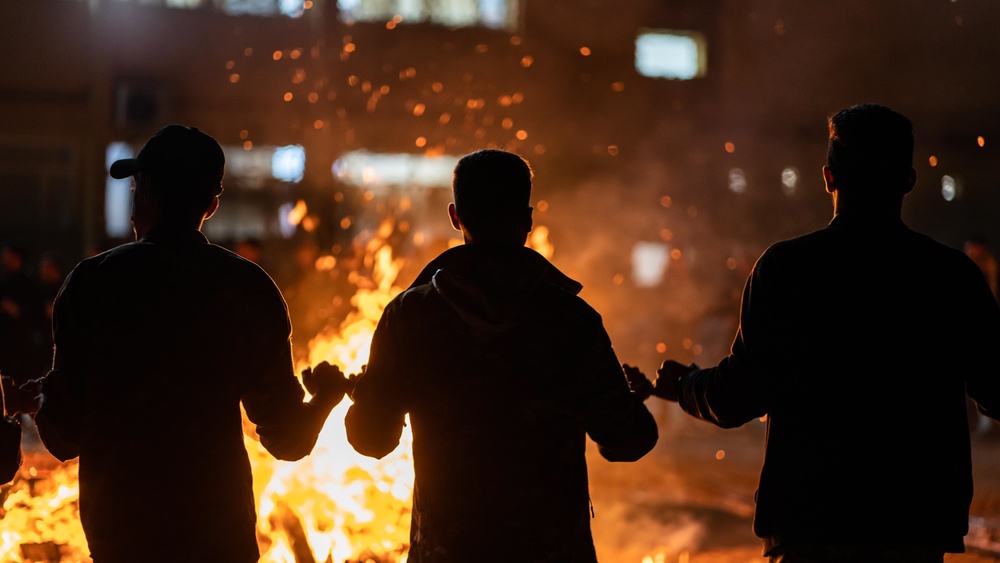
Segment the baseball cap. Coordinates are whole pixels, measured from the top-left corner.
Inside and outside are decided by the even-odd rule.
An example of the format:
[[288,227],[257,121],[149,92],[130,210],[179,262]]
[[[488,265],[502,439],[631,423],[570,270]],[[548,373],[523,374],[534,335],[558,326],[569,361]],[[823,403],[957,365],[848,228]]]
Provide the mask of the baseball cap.
[[140,172],[154,176],[182,179],[207,180],[218,183],[218,190],[216,194],[221,193],[221,183],[225,170],[225,158],[222,148],[214,138],[194,127],[189,127],[177,124],[171,124],[162,128],[149,139],[135,158],[117,160],[111,166],[109,172],[112,177],[118,179],[126,178]]

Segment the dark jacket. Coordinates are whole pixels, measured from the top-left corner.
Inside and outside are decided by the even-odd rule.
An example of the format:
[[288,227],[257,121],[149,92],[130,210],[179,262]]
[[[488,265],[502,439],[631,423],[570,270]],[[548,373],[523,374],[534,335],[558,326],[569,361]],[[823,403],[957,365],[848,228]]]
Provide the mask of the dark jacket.
[[242,429],[241,402],[266,448],[279,459],[296,460],[310,453],[329,410],[303,403],[304,392],[294,372],[290,344],[290,327],[283,298],[268,275],[253,263],[209,242],[194,229],[182,232],[157,232],[81,262],[69,275],[54,304],[55,369],[46,376],[36,422],[45,445],[58,459],[80,458],[80,504],[82,524],[94,559],[100,562],[171,561],[257,562],[256,519],[250,469]]
[[596,442],[603,457],[613,461],[636,461],[654,446],[658,432],[653,417],[629,389],[599,315],[576,295],[581,288],[534,251],[523,247],[503,249],[467,245],[448,250],[426,267],[411,287],[389,303],[376,329],[366,372],[360,377],[346,421],[349,440],[359,453],[380,458],[396,448],[407,414],[412,425],[415,478],[409,559],[412,563],[486,561],[557,562],[596,562],[590,527],[591,512],[585,455],[587,434]]
[[682,378],[680,403],[687,412],[723,427],[735,427],[767,414],[767,445],[757,496],[754,531],[765,540],[765,551],[783,544],[817,544],[922,548],[961,553],[972,495],[970,440],[966,416],[966,391],[990,417],[1000,416],[1000,378],[995,355],[1000,337],[1000,312],[980,271],[964,254],[908,229],[902,222],[881,223],[838,215],[826,229],[772,245],[757,261],[744,289],[739,330],[729,356],[717,366]]
[[13,417],[1,416],[0,421],[0,485],[8,483],[16,477],[22,463],[21,446],[21,426]]

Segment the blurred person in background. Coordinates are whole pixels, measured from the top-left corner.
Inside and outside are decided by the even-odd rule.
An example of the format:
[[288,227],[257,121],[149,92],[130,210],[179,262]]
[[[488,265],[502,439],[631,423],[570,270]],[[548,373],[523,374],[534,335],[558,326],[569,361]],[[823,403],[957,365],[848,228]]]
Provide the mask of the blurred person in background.
[[590,526],[591,513],[585,452],[588,434],[606,460],[635,461],[650,451],[657,441],[657,425],[639,397],[631,393],[599,314],[577,295],[582,287],[525,244],[532,222],[529,201],[533,174],[527,161],[514,153],[485,149],[460,158],[453,175],[454,202],[447,208],[453,227],[463,233],[465,244],[446,251],[430,262],[409,288],[387,305],[374,333],[368,366],[358,379],[346,420],[347,436],[355,450],[379,459],[397,447],[407,415],[412,426],[415,479],[408,560],[412,563],[457,563],[491,561],[595,563],[596,557]]
[[825,229],[771,245],[756,261],[743,290],[739,327],[730,352],[718,365],[706,369],[666,360],[652,385],[635,367],[626,370],[636,392],[678,402],[688,414],[724,428],[733,428],[767,415],[767,437],[757,493],[754,532],[764,540],[764,553],[773,562],[941,563],[946,553],[963,553],[973,489],[970,436],[966,415],[966,393],[987,417],[1000,418],[1000,374],[995,357],[1000,335],[1000,309],[977,265],[960,251],[909,229],[900,218],[903,200],[916,184],[916,173],[912,166],[914,138],[910,119],[882,105],[865,104],[844,109],[829,119],[828,164],[822,168],[827,191],[832,195],[834,217]]
[[[329,413],[342,400],[349,383],[337,367],[324,362],[296,377],[290,349],[291,329],[284,300],[271,278],[257,265],[207,240],[200,227],[219,207],[226,160],[217,140],[195,128],[169,124],[152,136],[135,158],[116,161],[109,171],[114,179],[133,177],[133,224],[137,240],[85,259],[70,272],[55,301],[53,369],[41,380],[41,400],[35,419],[44,444],[60,461],[79,457],[80,517],[94,563],[255,562],[259,560],[252,476],[244,443],[242,405],[263,446],[278,459],[297,460],[309,454]],[[313,397],[306,403],[302,383]]]

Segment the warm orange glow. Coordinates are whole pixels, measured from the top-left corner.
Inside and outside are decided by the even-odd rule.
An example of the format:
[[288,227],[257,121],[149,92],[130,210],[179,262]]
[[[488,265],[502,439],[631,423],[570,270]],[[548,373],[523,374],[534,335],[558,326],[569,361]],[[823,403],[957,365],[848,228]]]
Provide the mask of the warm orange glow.
[[978,138],[977,136],[977,142],[978,146],[983,147],[984,147],[985,143],[985,140],[983,136],[979,136]]
[[476,53],[481,54],[485,53],[489,50],[489,46],[486,44],[478,44],[474,49]]
[[279,60],[283,57],[283,53],[279,50],[273,51],[272,58],[275,62]]
[[580,54],[584,56],[590,56],[591,52],[590,48],[584,46],[579,49]]
[[343,48],[344,52],[351,53],[355,52],[356,46],[354,43],[350,42],[345,44]]
[[443,125],[449,123],[451,117],[450,113],[447,112],[443,112],[439,117],[439,123]]
[[522,129],[523,130],[518,130],[515,135],[516,139],[523,140],[527,139],[528,135],[526,131]]
[[543,226],[535,226],[530,233],[527,241],[526,246],[535,250],[547,259],[552,259],[554,252],[554,247],[548,240],[549,231],[547,227]]
[[303,4],[303,8],[307,10],[312,8],[313,4],[312,0],[306,0]]
[[731,142],[726,142],[724,146],[727,153],[734,153],[735,151],[735,144]]
[[439,82],[434,82],[431,86],[432,91],[436,93],[440,93],[444,91],[444,87],[443,83]]
[[661,354],[666,353],[667,347],[665,343],[661,342],[660,342],[658,343],[657,343],[655,348],[657,353]]
[[618,81],[620,82],[614,82],[611,86],[611,90],[617,92],[621,92],[625,90],[625,86],[624,82]]
[[287,213],[286,220],[293,225],[299,225],[304,217],[306,216],[308,210],[305,201],[300,199],[296,203],[294,207]]
[[540,200],[535,204],[535,209],[542,213],[548,212],[549,207],[549,203],[545,200]]
[[728,257],[726,261],[726,266],[728,270],[735,270],[738,264],[736,259],[732,257]]
[[619,152],[619,147],[616,145],[609,145],[607,149],[609,155],[612,156],[617,156]]
[[722,461],[725,457],[725,451],[720,449],[716,452],[715,457],[716,459]]
[[533,57],[529,55],[527,55],[521,58],[521,66],[525,68],[529,68],[533,63]]
[[620,273],[619,273],[615,275],[614,276],[612,280],[614,285],[622,285],[624,282],[624,275]]
[[301,57],[302,53],[301,49],[293,49],[290,53],[289,55],[292,60],[297,59]]
[[235,61],[234,60],[230,60],[226,62],[226,69],[229,70],[233,69],[235,65]]
[[386,29],[391,30],[395,28],[397,24],[396,23],[396,22],[389,20],[385,25]]
[[504,118],[501,123],[501,126],[505,129],[511,129],[513,126],[513,120],[510,118]]
[[936,167],[938,163],[938,161],[937,157],[932,155],[929,159],[929,165],[932,167]]
[[249,140],[248,140],[243,143],[243,149],[247,151],[251,150],[253,146],[253,142]]
[[682,253],[680,249],[675,248],[671,250],[670,255],[671,259],[675,260],[680,260],[682,256]]
[[511,97],[512,101],[516,104],[520,104],[524,100],[524,96],[523,94],[519,92],[515,92]]
[[283,96],[283,100],[286,102],[290,102],[293,98],[293,93],[291,92],[286,92]]
[[310,92],[308,95],[308,101],[311,103],[317,103],[319,100],[319,94],[316,92]]
[[240,131],[239,135],[241,139],[247,139],[249,135],[249,131],[245,129],[244,129]]
[[521,44],[522,40],[519,36],[513,36],[509,39],[511,44],[516,46]]
[[426,146],[427,142],[426,138],[422,136],[416,138],[415,142],[415,146],[419,148],[424,148],[422,147]]
[[318,130],[323,128],[324,124],[323,120],[319,119],[318,119],[314,121],[313,125],[314,129]]
[[660,205],[665,208],[667,208],[671,207],[672,203],[672,199],[669,195],[665,195],[660,198]]
[[413,111],[413,115],[418,117],[423,115],[425,111],[426,107],[424,103],[419,103],[414,106]]
[[534,152],[539,155],[545,154],[546,150],[546,148],[544,144],[536,144],[534,148]]
[[229,76],[229,82],[234,84],[238,83],[240,79],[240,75],[236,73],[234,73]]
[[254,50],[250,47],[248,47],[244,49],[243,53],[245,57],[248,57],[252,55],[253,51]]
[[344,217],[340,222],[340,224],[341,228],[345,230],[351,227],[352,221],[350,217]]

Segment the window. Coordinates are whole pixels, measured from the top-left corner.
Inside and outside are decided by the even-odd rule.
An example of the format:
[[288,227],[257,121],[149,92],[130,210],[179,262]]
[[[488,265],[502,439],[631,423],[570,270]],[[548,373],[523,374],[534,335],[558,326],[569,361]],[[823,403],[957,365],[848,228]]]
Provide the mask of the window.
[[339,180],[347,184],[371,188],[410,187],[451,188],[453,170],[459,158],[458,156],[428,156],[412,154],[380,154],[363,151],[355,151],[344,154],[333,164],[333,175]]
[[635,63],[637,71],[645,76],[681,80],[687,80],[704,76],[706,71],[706,43],[703,36],[697,32],[657,30],[642,32],[637,36],[635,50]]
[[398,17],[403,22],[424,22],[456,28],[461,27],[482,26],[495,29],[513,30],[517,28],[519,12],[519,0],[438,0],[434,2],[428,2],[424,0],[338,0],[341,18],[347,21],[385,22]]

